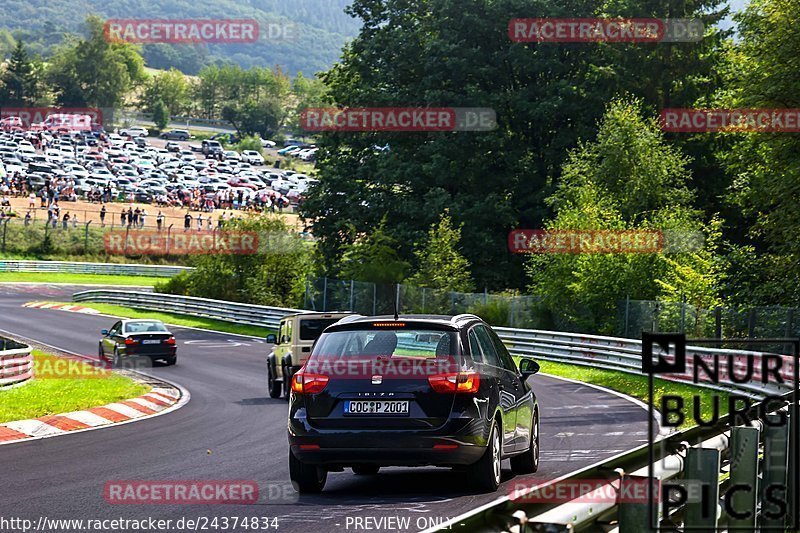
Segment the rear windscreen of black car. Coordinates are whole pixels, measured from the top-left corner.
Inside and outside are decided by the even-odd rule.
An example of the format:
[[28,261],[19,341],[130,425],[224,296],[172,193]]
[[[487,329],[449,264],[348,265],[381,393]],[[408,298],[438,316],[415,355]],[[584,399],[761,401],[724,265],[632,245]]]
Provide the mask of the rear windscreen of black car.
[[313,341],[319,338],[325,328],[339,320],[339,318],[325,318],[321,319],[300,319],[300,340],[309,341]]
[[131,323],[127,323],[125,326],[125,333],[136,333],[157,332],[164,333],[168,331],[162,323],[158,322],[135,322]]
[[316,345],[311,358],[334,358],[387,356],[391,358],[447,358],[457,355],[458,348],[457,333],[450,331],[439,331],[419,329],[385,329],[371,329],[327,332]]

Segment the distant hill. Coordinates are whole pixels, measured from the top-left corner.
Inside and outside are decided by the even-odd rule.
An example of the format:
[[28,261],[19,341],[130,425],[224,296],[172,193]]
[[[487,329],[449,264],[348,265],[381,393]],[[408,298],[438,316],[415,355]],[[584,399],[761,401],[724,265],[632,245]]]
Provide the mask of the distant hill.
[[292,76],[300,71],[307,75],[329,68],[338,58],[345,42],[355,36],[359,28],[358,21],[345,14],[344,9],[351,0],[126,0],[119,2],[104,0],[1,0],[0,5],[0,32],[24,40],[32,52],[47,57],[66,33],[81,32],[86,15],[94,14],[106,19],[235,19],[250,18],[258,20],[263,28],[268,24],[292,24],[296,30],[294,39],[283,42],[267,40],[263,35],[259,42],[248,44],[203,45],[173,44],[143,45],[143,53],[148,65],[155,68],[168,68],[173,66],[189,74],[195,74],[203,65],[226,61],[237,63],[244,67],[278,65]]

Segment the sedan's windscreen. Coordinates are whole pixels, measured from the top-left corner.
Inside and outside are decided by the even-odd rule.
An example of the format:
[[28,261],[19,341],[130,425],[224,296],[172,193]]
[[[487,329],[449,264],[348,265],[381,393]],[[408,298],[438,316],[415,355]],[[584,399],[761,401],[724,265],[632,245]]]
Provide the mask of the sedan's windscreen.
[[365,358],[382,356],[389,358],[444,358],[457,355],[457,338],[455,332],[415,329],[369,329],[365,330],[341,331],[327,333],[321,336],[311,356],[316,358],[347,357]]
[[131,323],[126,323],[124,330],[127,333],[135,333],[158,332],[169,332],[166,328],[162,323],[158,322],[135,322]]

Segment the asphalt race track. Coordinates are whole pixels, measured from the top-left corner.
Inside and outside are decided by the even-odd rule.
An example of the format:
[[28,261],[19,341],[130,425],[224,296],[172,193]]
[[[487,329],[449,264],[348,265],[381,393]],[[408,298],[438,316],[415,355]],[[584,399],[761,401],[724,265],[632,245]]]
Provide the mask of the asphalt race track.
[[[647,411],[625,399],[585,386],[536,375],[530,379],[542,407],[542,466],[536,475],[514,478],[504,463],[504,483],[495,495],[469,492],[461,474],[443,468],[384,469],[376,476],[354,476],[351,471],[330,474],[324,494],[299,497],[292,491],[288,479],[286,423],[287,402],[266,396],[264,360],[269,347],[259,340],[174,327],[178,343],[178,364],[173,367],[156,367],[148,372],[185,387],[192,394],[189,404],[167,415],[125,425],[53,438],[0,446],[0,516],[32,519],[35,525],[42,516],[51,519],[164,519],[230,517],[278,517],[278,531],[331,531],[386,530],[415,531],[430,523],[442,522],[509,493],[517,483],[533,479],[545,481],[638,445],[646,441]],[[53,310],[21,308],[21,304],[35,300],[69,300],[75,287],[0,285],[0,328],[63,349],[96,357],[99,331],[112,325],[113,319]],[[116,480],[254,480],[260,488],[260,500],[255,505],[111,505],[104,500],[104,484]],[[381,517],[406,517],[408,522],[380,522]]]

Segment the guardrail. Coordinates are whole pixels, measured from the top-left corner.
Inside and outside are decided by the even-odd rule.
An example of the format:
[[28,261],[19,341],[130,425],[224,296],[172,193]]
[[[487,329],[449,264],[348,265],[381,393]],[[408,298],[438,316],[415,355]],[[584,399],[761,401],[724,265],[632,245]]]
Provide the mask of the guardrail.
[[32,351],[30,346],[4,337],[0,337],[0,389],[20,384],[30,379],[33,375],[33,364]]
[[193,270],[192,267],[165,265],[148,265],[78,262],[50,261],[20,260],[1,260],[0,265],[0,272],[47,272],[93,274],[162,277],[172,277],[184,271]]
[[[636,340],[583,334],[495,327],[497,333],[513,355],[594,367],[641,375],[641,340]],[[271,307],[167,294],[117,290],[89,290],[73,294],[73,301],[110,303],[143,309],[195,315],[225,321],[274,329],[278,327],[281,318],[286,315],[310,311],[298,309]],[[734,387],[717,385],[712,383],[700,383],[699,385],[718,390],[733,391],[758,399],[767,394],[781,394],[786,392],[787,388],[771,384],[766,385],[743,383]],[[724,350],[702,347],[687,347],[687,357],[691,359],[696,355],[709,362],[718,354],[731,354],[737,362],[751,357],[760,365],[761,352],[738,350]],[[791,372],[792,362],[788,360],[784,366],[787,372]]]
[[[642,340],[573,333],[493,327],[513,355],[528,356],[535,358],[642,375]],[[765,352],[711,348],[694,346],[687,346],[686,359],[692,362],[697,357],[712,366],[715,356],[720,357],[720,369],[727,370],[728,359],[743,369],[750,357],[758,369]],[[757,383],[718,384],[700,382],[695,385],[728,392],[732,391],[756,399],[769,395],[783,394],[790,390],[789,385],[772,383],[765,384]],[[785,375],[791,383],[794,362],[790,356],[784,356],[783,370]]]
[[176,295],[135,291],[111,290],[88,290],[73,294],[73,302],[92,302],[116,304],[140,309],[178,313],[209,318],[236,323],[263,327],[273,329],[278,329],[281,318],[289,314],[310,312],[305,310],[262,306],[218,300]]
[[[798,481],[796,441],[798,413],[792,392],[781,396],[782,402],[757,403],[746,412],[754,422],[748,425],[737,425],[730,415],[722,416],[717,427],[695,426],[554,480],[536,485],[520,482],[513,484],[509,494],[480,509],[453,519],[427,531],[462,530],[472,532],[542,532],[553,533],[591,531],[630,533],[648,531],[785,531],[797,526],[789,522],[796,520]],[[785,424],[774,424],[774,418],[785,415]],[[664,505],[665,495],[669,497],[669,505]],[[719,427],[734,426],[721,431]]]

